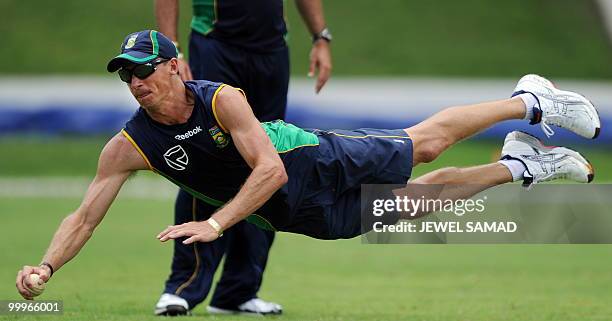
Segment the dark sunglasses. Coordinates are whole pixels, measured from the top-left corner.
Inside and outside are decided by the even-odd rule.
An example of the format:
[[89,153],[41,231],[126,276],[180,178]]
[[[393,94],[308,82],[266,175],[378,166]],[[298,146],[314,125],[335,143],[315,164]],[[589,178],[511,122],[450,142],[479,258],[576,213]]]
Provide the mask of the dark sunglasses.
[[127,83],[131,83],[132,77],[133,75],[142,80],[145,79],[155,72],[157,68],[157,65],[168,61],[167,59],[163,60],[156,61],[151,63],[141,64],[129,69],[121,68],[118,72],[119,76],[122,81]]

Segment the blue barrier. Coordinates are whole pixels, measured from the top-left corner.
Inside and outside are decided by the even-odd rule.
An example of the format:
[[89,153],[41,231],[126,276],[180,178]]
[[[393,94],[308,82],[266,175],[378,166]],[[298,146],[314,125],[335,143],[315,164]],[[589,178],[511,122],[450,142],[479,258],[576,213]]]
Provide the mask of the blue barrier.
[[[289,92],[287,121],[302,127],[327,129],[336,128],[405,128],[415,124],[447,106],[493,100],[508,97],[517,80],[509,79],[408,79],[347,78],[332,80],[321,95],[314,95],[312,80],[292,79]],[[63,134],[94,135],[116,133],[139,107],[123,83],[112,77],[32,77],[0,78],[0,135],[29,134],[58,135]],[[607,124],[612,124],[612,84],[604,82],[572,81],[561,81],[562,88],[571,88],[583,93],[597,104],[602,121],[602,131],[597,143],[612,144],[612,131],[607,131]],[[499,124],[481,133],[477,138],[502,139],[508,131],[517,129],[530,132],[540,137],[544,136],[539,128],[527,125],[525,121],[512,121]],[[560,128],[548,143],[553,144],[572,142],[592,143]],[[39,84],[33,90],[31,83]]]
[[[24,110],[0,105],[0,134],[42,134],[47,135],[68,134],[89,135],[110,134],[119,131],[134,112],[113,106],[90,108],[64,108],[60,105],[47,106],[34,110]],[[331,113],[323,114],[308,106],[298,105],[289,105],[287,115],[287,121],[305,128],[317,128],[324,129],[341,128],[345,129],[358,128],[406,128],[424,119],[409,116],[403,117],[391,117],[387,119],[360,117],[349,114],[343,115],[338,111]],[[537,136],[545,137],[538,126],[530,126],[524,121],[509,121],[498,124],[480,134],[475,138],[486,138],[499,139],[504,137],[507,132],[514,130],[521,130],[529,132]],[[585,140],[563,129],[557,129],[556,135],[547,140],[550,144],[557,144],[571,142],[593,144],[596,142]],[[606,124],[612,123],[612,118],[602,118],[602,125],[603,129],[596,143],[612,144],[612,131],[606,131]]]

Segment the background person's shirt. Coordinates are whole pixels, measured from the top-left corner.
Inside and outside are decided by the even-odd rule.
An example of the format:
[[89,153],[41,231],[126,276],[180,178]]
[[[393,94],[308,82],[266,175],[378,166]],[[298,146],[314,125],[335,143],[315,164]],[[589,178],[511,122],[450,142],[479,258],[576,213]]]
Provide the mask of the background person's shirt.
[[191,26],[193,31],[229,44],[258,52],[270,52],[286,48],[285,37],[287,31],[284,14],[283,0],[193,0],[193,15]]

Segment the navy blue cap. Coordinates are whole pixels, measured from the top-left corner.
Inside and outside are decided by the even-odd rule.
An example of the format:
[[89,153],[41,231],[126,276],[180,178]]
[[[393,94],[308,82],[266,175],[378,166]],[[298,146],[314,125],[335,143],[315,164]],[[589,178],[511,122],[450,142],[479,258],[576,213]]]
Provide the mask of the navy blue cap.
[[126,63],[144,64],[159,58],[169,59],[178,57],[178,51],[173,42],[160,32],[153,30],[146,30],[129,34],[124,40],[121,46],[121,53],[109,61],[107,68],[107,72],[114,72],[121,68]]

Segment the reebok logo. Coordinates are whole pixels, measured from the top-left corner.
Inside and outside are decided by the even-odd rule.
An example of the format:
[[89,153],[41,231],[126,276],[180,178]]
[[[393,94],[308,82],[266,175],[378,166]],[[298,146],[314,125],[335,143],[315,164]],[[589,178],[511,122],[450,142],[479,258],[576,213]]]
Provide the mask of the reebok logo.
[[184,140],[189,138],[201,132],[202,130],[200,126],[196,126],[195,128],[186,132],[185,134],[177,135],[175,137],[176,140]]

